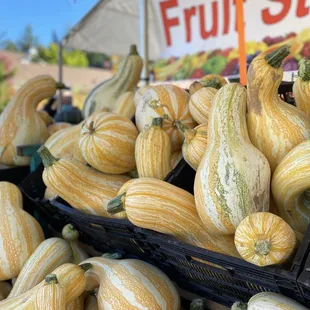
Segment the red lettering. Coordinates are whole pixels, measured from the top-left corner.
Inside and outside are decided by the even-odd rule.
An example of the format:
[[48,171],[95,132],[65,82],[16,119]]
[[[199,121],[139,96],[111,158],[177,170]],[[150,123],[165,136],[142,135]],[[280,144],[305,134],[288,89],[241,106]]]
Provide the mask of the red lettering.
[[217,35],[218,27],[218,6],[217,2],[213,2],[212,5],[212,29],[209,31],[206,30],[205,25],[206,22],[205,17],[205,10],[204,5],[199,5],[200,29],[201,38],[206,39],[211,36],[215,36]]
[[223,9],[224,15],[224,20],[223,35],[228,33],[229,31],[230,14],[230,0],[224,0],[224,11]]
[[172,18],[168,18],[167,14],[167,10],[171,8],[179,6],[178,5],[178,0],[167,0],[169,1],[164,1],[160,3],[160,8],[164,26],[166,40],[167,46],[171,46],[171,41],[170,28],[179,25],[179,19],[176,17]]
[[299,0],[298,2],[297,9],[296,13],[297,17],[303,17],[309,14],[310,8],[310,7],[305,7],[305,0]]
[[263,9],[262,14],[262,18],[264,23],[269,25],[270,24],[274,24],[280,22],[287,14],[288,13],[291,6],[291,0],[270,0],[273,2],[278,2],[282,4],[282,9],[278,14],[274,15],[271,14],[269,8],[267,8]]
[[185,18],[186,36],[186,42],[190,42],[191,40],[191,18],[196,15],[196,7],[190,7],[192,8],[185,9],[184,12]]

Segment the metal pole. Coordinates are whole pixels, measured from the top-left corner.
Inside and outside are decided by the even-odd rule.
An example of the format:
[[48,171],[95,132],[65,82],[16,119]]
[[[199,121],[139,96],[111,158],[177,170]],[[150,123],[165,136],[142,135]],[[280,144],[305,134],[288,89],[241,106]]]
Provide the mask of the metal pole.
[[149,60],[148,55],[148,0],[139,0],[139,30],[140,36],[139,41],[140,49],[140,53],[144,63],[142,71],[141,76],[142,85],[147,85],[149,82],[149,71],[148,64]]
[[[58,61],[58,71],[59,69],[58,76],[58,82],[61,83],[63,82],[63,50],[62,41],[60,41],[59,44]],[[61,111],[62,99],[62,89],[58,90],[58,97],[57,112],[59,113]]]

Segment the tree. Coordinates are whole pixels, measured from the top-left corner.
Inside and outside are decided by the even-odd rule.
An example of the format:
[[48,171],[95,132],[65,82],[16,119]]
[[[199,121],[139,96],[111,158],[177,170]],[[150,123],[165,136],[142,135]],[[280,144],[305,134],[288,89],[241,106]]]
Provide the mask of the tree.
[[54,29],[52,32],[52,38],[51,42],[54,43],[59,44],[59,40],[60,41],[57,33]]
[[14,52],[17,52],[18,51],[18,47],[17,46],[14,42],[10,40],[8,40],[4,41],[1,45],[3,46],[3,49]]
[[38,41],[37,37],[34,36],[32,27],[31,25],[27,25],[22,35],[20,40],[17,43],[17,45],[20,51],[24,52],[28,52],[29,48],[32,47],[36,46],[38,45]]

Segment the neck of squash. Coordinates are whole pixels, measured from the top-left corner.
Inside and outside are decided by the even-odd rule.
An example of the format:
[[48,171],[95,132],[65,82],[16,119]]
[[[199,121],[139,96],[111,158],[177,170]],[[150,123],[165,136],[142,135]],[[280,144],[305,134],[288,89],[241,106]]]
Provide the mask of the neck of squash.
[[274,68],[280,68],[282,65],[283,61],[290,53],[290,48],[288,45],[284,45],[279,48],[273,51],[265,56],[265,59],[268,64]]
[[47,168],[51,167],[52,165],[58,161],[58,159],[54,157],[51,153],[48,148],[43,145],[39,148],[38,152],[42,160],[44,167]]

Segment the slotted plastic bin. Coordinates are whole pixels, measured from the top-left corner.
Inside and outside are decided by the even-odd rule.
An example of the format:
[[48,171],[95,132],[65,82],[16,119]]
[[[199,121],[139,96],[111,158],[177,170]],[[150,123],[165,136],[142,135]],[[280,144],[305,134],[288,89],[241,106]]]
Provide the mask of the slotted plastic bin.
[[0,169],[0,181],[6,181],[14,184],[17,185],[25,179],[30,172],[30,168],[28,167],[15,167],[17,168],[12,168]]
[[[307,258],[306,262],[302,271],[299,277],[298,276],[298,281],[297,281],[304,299],[305,300],[305,304],[309,309],[310,307],[310,253],[308,248]],[[309,232],[309,226],[308,228],[308,234]]]

